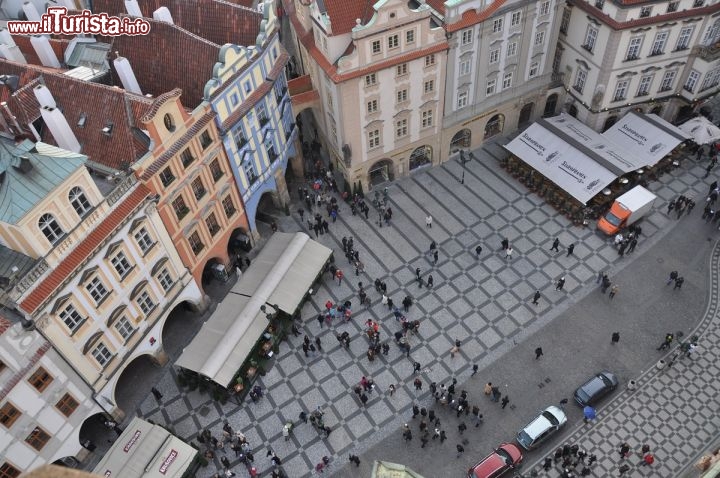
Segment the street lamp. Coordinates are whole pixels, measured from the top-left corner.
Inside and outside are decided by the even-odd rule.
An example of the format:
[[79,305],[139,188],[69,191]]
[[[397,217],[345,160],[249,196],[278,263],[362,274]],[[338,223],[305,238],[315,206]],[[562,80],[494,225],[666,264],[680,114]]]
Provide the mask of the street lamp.
[[461,149],[459,152],[460,154],[459,159],[461,162],[463,166],[462,176],[460,181],[462,185],[463,183],[464,185],[464,180],[466,167],[466,163],[470,161],[470,160],[475,158],[472,152],[468,152],[469,158],[465,158],[465,151]]

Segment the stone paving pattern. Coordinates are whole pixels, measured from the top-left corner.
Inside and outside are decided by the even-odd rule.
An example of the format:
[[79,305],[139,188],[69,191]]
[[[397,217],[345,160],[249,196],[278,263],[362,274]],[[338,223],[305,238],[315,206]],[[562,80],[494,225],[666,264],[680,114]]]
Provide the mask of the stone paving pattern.
[[[509,342],[520,340],[564,310],[583,286],[593,282],[598,270],[616,270],[618,262],[616,250],[591,228],[577,228],[503,170],[496,161],[503,153],[499,146],[490,144],[474,153],[479,160],[467,164],[464,186],[459,183],[462,167],[455,162],[423,171],[389,184],[393,219],[390,227],[377,228],[377,215],[371,212],[370,220],[350,215],[348,207],[343,207],[339,219],[319,241],[337,251],[337,263],[347,274],[342,286],[328,280],[319,287],[313,301],[303,306],[304,333],[321,338],[326,351],[313,358],[304,358],[300,345],[303,337],[291,337],[282,345],[274,366],[258,382],[267,393],[258,404],[215,403],[209,395],[177,389],[172,369],[156,384],[165,396],[160,406],[151,396],[142,403],[137,414],[171,427],[182,439],[193,440],[201,429],[208,427],[218,434],[224,418],[246,435],[255,448],[256,466],[261,471],[271,467],[264,453],[268,445],[283,459],[283,468],[292,476],[306,476],[324,454],[336,458],[360,452],[398,428],[416,396],[412,384],[412,360],[423,364],[423,382],[447,380],[450,376],[467,376],[473,362],[485,367],[498,357]],[[416,299],[408,317],[422,322],[419,336],[411,338],[411,362],[392,343],[389,356],[369,362],[365,356],[367,341],[361,335],[362,325],[369,317],[381,324],[381,338],[389,341],[398,325],[372,291],[373,306],[354,309],[353,321],[321,329],[315,319],[326,300],[358,302],[355,292],[358,280],[370,286],[376,276],[385,281],[396,304],[408,293]],[[707,193],[697,179],[705,173],[700,164],[685,160],[682,167],[649,186],[659,197],[655,211],[643,221],[644,245],[660,239],[669,221],[664,212],[665,201],[695,188],[696,199]],[[310,426],[297,426],[291,441],[282,439],[282,424],[297,420],[300,410],[312,410],[319,406],[325,411],[325,422],[334,430],[328,440],[322,440]],[[400,385],[392,400],[384,394],[372,394],[366,408],[361,408],[350,388],[364,375],[373,377],[382,392],[391,382]],[[340,238],[353,235],[367,274],[356,277],[342,255]],[[414,272],[416,266],[435,277],[435,289],[418,288]],[[576,242],[574,258],[548,251],[555,235],[563,246]],[[507,263],[498,251],[502,237],[509,237],[516,256]],[[347,330],[354,337],[349,352],[339,346],[333,334]],[[300,220],[296,214],[279,222],[281,231],[302,230]],[[551,295],[552,282],[564,274],[566,295]],[[432,239],[438,243],[441,258],[435,267],[427,250]],[[448,355],[455,338],[463,341],[461,354],[451,360]],[[539,307],[532,306],[529,302],[536,288],[544,293]],[[604,446],[600,424],[598,434],[587,443]],[[475,258],[473,250],[478,243],[484,247],[481,260]],[[433,228],[425,228],[424,219],[428,213],[434,217]],[[210,466],[202,471],[208,476],[216,471]],[[664,376],[670,376],[683,369],[679,367]]]

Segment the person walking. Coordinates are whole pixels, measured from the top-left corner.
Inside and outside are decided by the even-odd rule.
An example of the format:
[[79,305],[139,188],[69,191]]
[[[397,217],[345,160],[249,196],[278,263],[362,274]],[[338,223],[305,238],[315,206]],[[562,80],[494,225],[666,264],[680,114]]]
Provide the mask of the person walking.
[[681,289],[682,285],[684,282],[684,278],[682,277],[678,277],[675,281],[675,285],[673,289],[673,290],[680,289]]
[[322,348],[321,340],[319,336],[318,335],[315,339],[315,343],[319,352],[321,352],[323,351]]
[[461,422],[458,426],[458,430],[460,435],[463,435],[464,432],[467,428],[466,424],[463,422]]
[[672,282],[676,280],[679,276],[678,271],[675,270],[671,272],[668,279],[666,283],[666,285],[668,285]]
[[471,377],[477,374],[479,368],[478,364],[474,364],[472,368],[472,370]]
[[648,453],[644,455],[643,460],[642,466],[648,466],[653,464],[654,462],[654,456],[652,453]]
[[436,249],[433,253],[434,264],[437,264],[439,256],[439,254],[437,250]]
[[348,459],[349,459],[350,462],[356,465],[356,467],[359,467],[360,465],[360,458],[356,455],[350,454]]
[[509,247],[509,241],[507,238],[503,238],[501,242],[502,250],[507,250]]
[[394,394],[396,390],[396,388],[394,384],[390,384],[389,387],[388,392],[390,397],[392,397]]
[[460,458],[460,457],[464,452],[465,451],[463,446],[461,444],[457,444],[456,447],[457,453],[456,458]]
[[427,286],[428,288],[432,288],[434,284],[434,280],[432,274],[429,274],[428,277],[427,282]]
[[418,362],[414,362],[413,365],[413,373],[419,373],[421,369],[421,364]]
[[427,215],[425,219],[427,229],[428,228],[432,228],[432,225],[433,219],[431,215]]
[[669,348],[674,339],[674,335],[671,333],[667,333],[664,339],[664,340],[656,350],[660,351]]
[[614,332],[611,337],[611,343],[614,345],[618,343],[620,339],[620,333],[618,332]]
[[509,247],[505,249],[506,254],[505,258],[509,260],[512,258],[513,249],[510,247]]
[[342,270],[338,269],[335,275],[338,280],[338,284],[341,285],[344,274]]
[[539,290],[536,290],[535,294],[534,294],[532,303],[533,305],[537,305],[540,303],[538,302],[541,296]]
[[413,383],[416,391],[421,391],[422,389],[422,382],[420,378],[416,378]]
[[557,281],[556,286],[556,291],[560,291],[563,289],[565,282],[565,277],[563,276]]
[[545,355],[543,353],[542,347],[537,347],[535,350],[535,355],[536,355],[535,359],[538,360],[541,356]]
[[555,238],[553,242],[552,246],[550,250],[552,251],[553,250],[557,252],[559,252],[559,247],[560,243],[559,238]]
[[482,247],[479,245],[475,247],[475,253],[477,258],[479,258],[482,251]]
[[574,253],[574,250],[575,244],[573,243],[568,246],[567,253],[566,257],[568,257]]
[[614,297],[617,293],[619,289],[619,286],[616,284],[612,286],[609,293],[609,298],[611,299],[615,298]]
[[155,399],[159,402],[162,400],[163,396],[163,394],[158,390],[154,387],[152,387],[151,390],[151,392]]
[[508,396],[509,395],[505,395],[502,400],[501,403],[501,408],[504,409],[505,409],[508,404],[510,400]]
[[620,445],[619,450],[620,458],[625,460],[628,456],[630,451],[630,445],[625,442]]

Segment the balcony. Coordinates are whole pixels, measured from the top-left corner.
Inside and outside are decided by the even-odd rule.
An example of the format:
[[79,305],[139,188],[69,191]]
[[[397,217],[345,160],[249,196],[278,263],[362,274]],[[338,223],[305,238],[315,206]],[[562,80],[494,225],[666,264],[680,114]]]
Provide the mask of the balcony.
[[591,53],[593,53],[594,45],[586,44],[581,45],[581,47]]
[[711,62],[717,60],[720,56],[720,41],[711,45],[699,45],[695,47],[693,53],[703,60],[707,62]]

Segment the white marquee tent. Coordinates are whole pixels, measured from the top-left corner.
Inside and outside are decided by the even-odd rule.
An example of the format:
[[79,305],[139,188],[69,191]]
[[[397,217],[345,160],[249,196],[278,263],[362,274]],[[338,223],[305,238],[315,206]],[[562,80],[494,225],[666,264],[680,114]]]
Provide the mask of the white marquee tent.
[[709,120],[703,116],[699,116],[691,119],[679,126],[680,129],[690,135],[696,144],[704,144],[713,143],[720,140],[720,129]]

